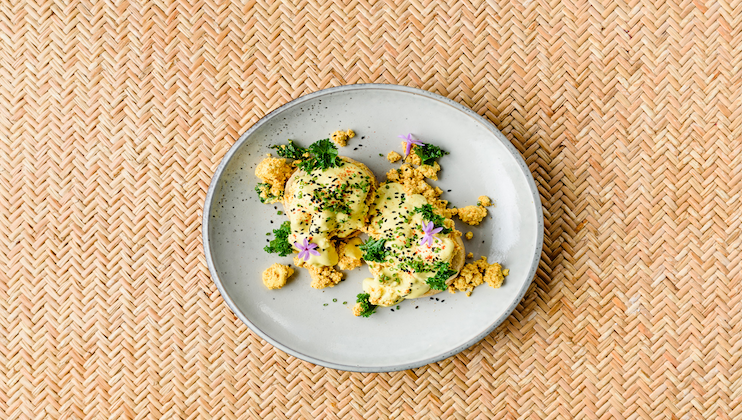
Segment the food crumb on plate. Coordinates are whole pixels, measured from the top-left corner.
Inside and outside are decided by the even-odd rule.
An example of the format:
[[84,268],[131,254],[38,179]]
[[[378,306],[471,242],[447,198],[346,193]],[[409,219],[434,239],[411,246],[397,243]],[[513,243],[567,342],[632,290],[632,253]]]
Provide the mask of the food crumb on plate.
[[484,195],[478,197],[478,205],[480,205],[486,207],[490,206],[493,204],[491,200],[488,196],[484,196]]
[[338,271],[332,266],[316,266],[307,264],[304,260],[299,259],[297,255],[294,258],[294,264],[299,267],[305,267],[309,272],[312,280],[311,287],[317,289],[322,289],[328,287],[333,287],[341,281],[343,277],[343,273]]
[[401,160],[403,158],[402,157],[398,152],[394,151],[390,151],[387,155],[387,160],[392,163],[395,163]]
[[487,209],[483,206],[474,205],[470,205],[462,208],[459,208],[457,213],[461,221],[470,225],[478,225],[487,215]]
[[296,169],[292,164],[289,164],[285,158],[281,158],[265,157],[257,166],[255,170],[255,175],[264,183],[258,184],[257,189],[261,202],[266,203],[273,203],[278,202],[283,195],[286,182],[289,177],[293,174]]
[[467,232],[465,236],[467,240],[471,240],[472,239],[474,235],[473,232],[469,231],[470,232]]
[[461,271],[459,275],[449,287],[448,290],[451,294],[457,291],[467,291],[466,295],[470,296],[473,289],[485,282],[494,288],[499,288],[503,283],[505,276],[509,274],[509,270],[503,270],[499,263],[488,264],[486,256],[482,256],[479,260],[466,264]]
[[338,130],[332,133],[331,140],[336,144],[341,147],[345,147],[347,145],[347,141],[355,136],[355,132],[350,129],[346,131]]
[[286,283],[288,278],[295,272],[290,266],[275,263],[265,270],[262,275],[262,280],[264,284],[268,289],[273,290],[282,288]]

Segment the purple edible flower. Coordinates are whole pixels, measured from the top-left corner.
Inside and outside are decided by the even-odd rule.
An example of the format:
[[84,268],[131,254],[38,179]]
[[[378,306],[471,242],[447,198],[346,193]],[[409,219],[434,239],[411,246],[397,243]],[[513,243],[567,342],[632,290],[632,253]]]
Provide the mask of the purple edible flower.
[[318,245],[313,243],[309,243],[305,237],[302,245],[297,242],[293,242],[295,247],[300,250],[298,257],[306,262],[310,259],[310,255],[320,256],[320,252],[314,249],[318,247]]
[[424,235],[419,245],[423,245],[427,242],[429,246],[433,247],[433,240],[438,240],[433,235],[442,231],[443,227],[434,228],[434,224],[432,222],[428,222],[427,226],[423,221],[423,231]]
[[410,132],[407,136],[403,136],[401,135],[397,137],[404,139],[406,144],[405,157],[408,156],[411,150],[413,145],[423,146],[425,144],[424,143],[417,139],[413,138],[411,133]]

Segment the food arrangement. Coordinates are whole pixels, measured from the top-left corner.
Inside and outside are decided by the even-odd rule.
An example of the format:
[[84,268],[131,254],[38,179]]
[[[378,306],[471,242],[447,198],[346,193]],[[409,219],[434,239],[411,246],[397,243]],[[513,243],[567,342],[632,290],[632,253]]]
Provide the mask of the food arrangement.
[[[281,203],[288,218],[278,229],[273,230],[274,239],[265,248],[266,252],[283,256],[294,255],[294,266],[308,270],[313,288],[320,289],[337,285],[344,277],[343,271],[358,268],[365,262],[371,275],[359,285],[363,291],[357,295],[353,315],[368,317],[378,308],[396,305],[404,300],[431,296],[446,290],[452,293],[463,291],[470,295],[475,287],[484,283],[496,288],[502,284],[509,271],[497,263],[488,263],[486,257],[467,264],[466,259],[473,259],[472,253],[466,254],[463,238],[472,239],[471,231],[464,235],[456,229],[453,216],[470,225],[479,225],[487,215],[487,207],[493,204],[487,196],[479,196],[477,204],[459,208],[449,207],[449,202],[441,198],[442,190],[429,184],[426,180],[437,180],[441,167],[438,161],[449,153],[432,144],[425,143],[410,134],[401,137],[404,155],[392,150],[387,156],[390,163],[402,162],[399,167],[388,170],[385,181],[378,183],[372,171],[363,163],[339,155],[338,147],[344,147],[356,134],[351,130],[334,132],[330,138],[320,140],[304,148],[290,140],[285,144],[271,146],[279,157],[269,154],[256,166],[255,174],[261,181],[255,188],[261,203]],[[273,290],[282,288],[294,272],[294,268],[276,263],[263,272],[263,281],[266,287]]]

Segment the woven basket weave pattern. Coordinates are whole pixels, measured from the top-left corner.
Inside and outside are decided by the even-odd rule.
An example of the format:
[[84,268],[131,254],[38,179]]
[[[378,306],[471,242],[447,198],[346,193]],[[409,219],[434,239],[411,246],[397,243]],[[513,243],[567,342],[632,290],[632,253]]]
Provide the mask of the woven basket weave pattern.
[[[422,418],[469,419],[742,418],[742,204],[742,0],[718,1],[425,1],[373,2],[365,0],[280,2],[38,0],[31,2],[0,2],[0,419],[154,418],[357,419]],[[468,106],[495,123],[527,160],[541,193],[546,223],[544,250],[535,282],[511,318],[482,342],[450,359],[414,370],[389,374],[359,374],[328,370],[285,355],[250,332],[227,308],[207,273],[200,237],[201,208],[212,173],[231,144],[261,116],[298,96],[327,87],[366,82],[403,84],[433,91]]]

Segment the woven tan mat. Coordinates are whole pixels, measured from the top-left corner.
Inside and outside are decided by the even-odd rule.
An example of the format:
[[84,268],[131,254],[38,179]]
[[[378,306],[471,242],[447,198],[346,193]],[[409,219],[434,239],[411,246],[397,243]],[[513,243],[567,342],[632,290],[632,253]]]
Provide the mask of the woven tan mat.
[[[36,3],[0,1],[0,419],[109,419],[210,418],[299,419],[498,418],[679,419],[742,418],[742,1],[478,1],[375,1],[219,2],[40,0]],[[326,87],[364,82],[402,84],[438,93],[470,107],[496,124],[527,160],[541,193],[546,225],[544,249],[536,279],[513,315],[482,342],[454,357],[417,369],[389,374],[358,374],[331,370],[298,360],[265,343],[232,315],[209,277],[199,234],[203,203],[210,179],[223,155],[242,133],[265,114],[296,97]]]

